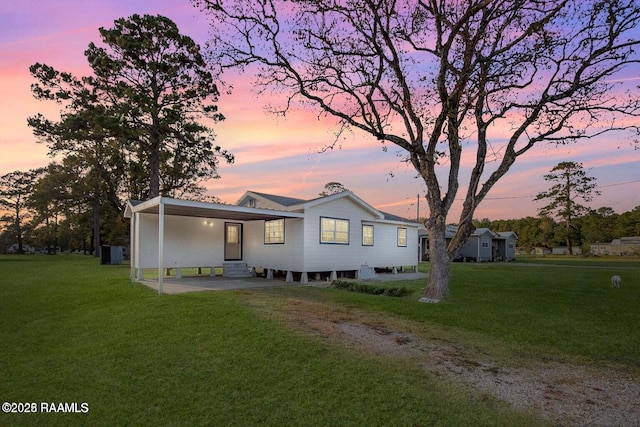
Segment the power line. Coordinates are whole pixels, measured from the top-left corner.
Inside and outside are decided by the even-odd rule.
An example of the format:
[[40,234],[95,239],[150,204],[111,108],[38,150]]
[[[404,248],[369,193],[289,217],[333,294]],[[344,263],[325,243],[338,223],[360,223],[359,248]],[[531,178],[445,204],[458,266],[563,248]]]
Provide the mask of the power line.
[[623,185],[627,184],[640,182],[640,179],[636,180],[635,180],[618,183],[604,185],[598,186],[601,188],[611,187],[616,186]]
[[[487,197],[483,200],[499,200],[522,199],[527,199],[537,197],[534,195],[527,195],[523,196],[516,196],[494,197]],[[598,188],[604,188],[613,187],[640,182],[640,179],[635,180],[622,182],[603,185],[598,186]],[[457,201],[465,200],[464,199],[458,198]]]

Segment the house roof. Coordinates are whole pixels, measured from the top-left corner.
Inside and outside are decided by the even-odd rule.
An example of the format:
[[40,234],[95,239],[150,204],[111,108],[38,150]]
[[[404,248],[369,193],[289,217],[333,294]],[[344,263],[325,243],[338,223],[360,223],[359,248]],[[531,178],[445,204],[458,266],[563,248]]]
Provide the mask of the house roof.
[[246,192],[251,193],[262,197],[273,202],[285,207],[301,204],[306,202],[307,200],[296,198],[284,196],[270,194],[257,192],[253,191]]
[[414,221],[395,215],[385,212],[379,210],[367,203],[352,192],[346,190],[342,192],[324,196],[317,197],[312,199],[304,199],[270,194],[253,191],[247,191],[240,199],[237,203],[240,204],[245,200],[247,196],[256,196],[270,201],[281,206],[287,210],[298,210],[302,211],[307,208],[326,203],[342,198],[348,198],[356,204],[373,215],[377,220],[419,224]]
[[[513,236],[518,240],[518,237],[516,233],[512,231],[502,232],[494,232],[488,228],[478,228],[470,235],[478,237],[485,234],[489,234],[492,238],[501,239],[506,239]],[[453,238],[458,230],[458,225],[446,225],[445,234],[446,238]],[[424,233],[428,235],[428,232]]]
[[629,245],[636,245],[640,244],[640,236],[631,236],[629,237],[622,237],[618,240],[620,240],[622,244]]
[[363,209],[370,212],[371,214],[379,219],[384,219],[384,215],[379,211],[361,199],[356,195],[350,191],[347,190],[342,192],[326,196],[322,196],[305,202],[301,204],[301,208],[307,208],[329,202],[339,199],[343,198],[347,198]]
[[477,228],[472,234],[472,236],[480,236],[484,234],[490,234],[493,238],[495,235],[495,233],[493,232],[488,228]]
[[346,191],[309,200],[249,191],[240,199],[239,203],[249,195],[254,195],[271,201],[278,205],[282,206],[282,210],[278,209],[259,208],[242,206],[174,199],[163,197],[158,197],[143,202],[135,200],[130,200],[125,209],[125,218],[131,218],[136,213],[143,213],[158,214],[162,203],[165,215],[226,219],[240,221],[277,219],[282,218],[304,218],[304,209],[342,198],[347,198],[363,209],[371,213],[374,217],[373,221],[392,222],[398,222],[418,225],[419,223],[391,214],[377,210],[350,191]]
[[392,214],[386,212],[380,211],[380,213],[382,213],[384,217],[384,219],[392,221],[409,222],[417,222],[406,218],[402,217]]
[[253,208],[231,205],[174,199],[163,197],[157,197],[144,202],[130,201],[125,210],[125,217],[130,218],[135,213],[145,213],[158,214],[160,210],[160,205],[163,205],[165,215],[212,218],[216,218],[240,221],[261,220],[277,219],[286,217],[291,218],[302,218],[304,215],[300,213],[260,208]]
[[507,239],[511,237],[514,237],[515,239],[519,239],[519,238],[515,232],[511,231],[508,231],[504,232],[498,232],[494,233],[497,234],[499,238],[503,239]]

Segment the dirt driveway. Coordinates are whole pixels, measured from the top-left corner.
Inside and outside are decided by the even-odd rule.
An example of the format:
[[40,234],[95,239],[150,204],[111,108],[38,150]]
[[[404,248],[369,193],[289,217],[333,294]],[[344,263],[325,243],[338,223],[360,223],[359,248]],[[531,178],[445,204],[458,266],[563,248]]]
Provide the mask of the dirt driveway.
[[327,304],[293,297],[278,296],[278,305],[267,302],[270,296],[250,292],[245,295],[250,304],[259,311],[263,310],[283,318],[292,329],[319,336],[360,351],[388,357],[407,359],[419,364],[428,372],[441,376],[462,386],[475,388],[507,402],[515,409],[533,413],[555,425],[570,426],[640,426],[640,378],[618,367],[598,367],[556,361],[522,360],[520,366],[503,366],[491,360],[490,356],[475,349],[466,348],[464,344],[426,337],[419,333],[419,327],[398,319]]

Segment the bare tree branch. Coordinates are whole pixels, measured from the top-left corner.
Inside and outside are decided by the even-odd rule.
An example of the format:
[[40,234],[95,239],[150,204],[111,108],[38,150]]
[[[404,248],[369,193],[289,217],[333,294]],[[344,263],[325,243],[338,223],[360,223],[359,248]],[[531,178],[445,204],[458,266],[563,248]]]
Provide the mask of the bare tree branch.
[[[430,213],[427,223],[431,238],[432,265],[428,295],[446,296],[449,262],[473,231],[472,218],[477,207],[518,158],[540,143],[562,144],[623,130],[640,133],[640,101],[637,90],[613,94],[623,72],[638,65],[637,45],[640,9],[635,0],[469,0],[464,2],[436,0],[251,0],[193,0],[194,4],[211,16],[214,31],[210,53],[210,62],[221,61],[224,69],[258,64],[257,86],[262,90],[283,94],[279,113],[284,114],[299,103],[315,106],[322,115],[338,118],[340,129],[357,128],[376,139],[399,146],[425,182]],[[457,235],[447,244],[444,236],[447,217],[460,189],[467,187]],[[475,150],[475,159],[472,165],[463,164],[463,151]],[[470,169],[469,182],[460,183],[461,170]],[[505,141],[495,130],[509,133]]]

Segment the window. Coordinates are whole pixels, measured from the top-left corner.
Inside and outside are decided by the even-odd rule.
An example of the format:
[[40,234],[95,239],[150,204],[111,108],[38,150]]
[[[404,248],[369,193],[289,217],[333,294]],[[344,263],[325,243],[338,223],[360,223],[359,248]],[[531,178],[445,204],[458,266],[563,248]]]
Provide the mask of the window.
[[236,224],[229,224],[231,225],[227,225],[226,230],[227,235],[226,239],[228,243],[237,244],[239,243],[239,227],[236,226]]
[[264,229],[265,233],[264,238],[264,244],[280,244],[284,243],[284,219],[277,219],[275,220],[265,221],[265,225]]
[[365,246],[373,246],[374,244],[374,226],[372,225],[362,225],[362,245]]
[[484,248],[488,248],[489,246],[489,240],[485,238],[483,238],[482,241],[482,247]]
[[397,230],[397,245],[400,247],[406,247],[407,245],[407,229],[405,228],[399,227]]
[[320,243],[326,243],[349,244],[349,220],[321,217],[320,238]]

